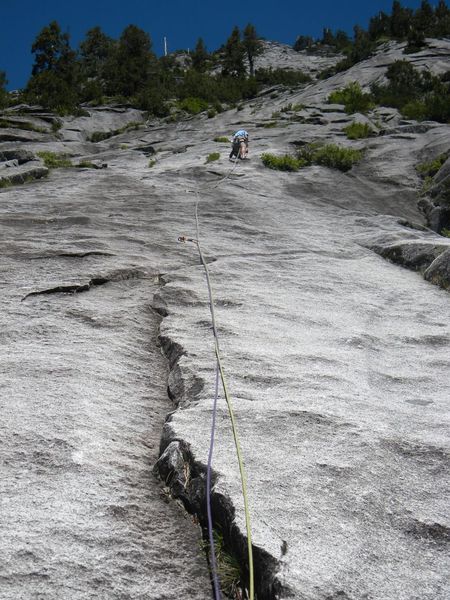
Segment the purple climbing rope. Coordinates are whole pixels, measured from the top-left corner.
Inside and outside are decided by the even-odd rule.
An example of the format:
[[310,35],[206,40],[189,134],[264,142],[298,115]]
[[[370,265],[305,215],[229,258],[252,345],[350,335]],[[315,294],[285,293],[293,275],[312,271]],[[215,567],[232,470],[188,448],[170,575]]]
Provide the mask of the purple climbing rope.
[[221,600],[220,585],[217,570],[213,530],[211,499],[211,485],[212,463],[212,459],[214,447],[217,408],[219,381],[219,366],[217,361],[216,363],[215,386],[214,400],[212,414],[211,433],[207,467],[206,499],[207,507],[208,530],[210,547],[210,559],[213,583],[215,600]]

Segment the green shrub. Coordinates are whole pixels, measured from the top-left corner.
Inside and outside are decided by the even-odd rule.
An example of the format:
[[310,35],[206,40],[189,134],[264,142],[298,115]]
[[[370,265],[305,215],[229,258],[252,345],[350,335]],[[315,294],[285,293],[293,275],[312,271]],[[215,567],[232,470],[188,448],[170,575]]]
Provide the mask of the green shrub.
[[263,124],[262,127],[265,128],[273,128],[277,127],[278,123],[275,121],[271,121],[273,122],[268,122]]
[[92,142],[95,143],[106,140],[107,139],[115,135],[113,131],[105,131],[107,132],[100,131],[96,131],[91,134],[88,139]]
[[450,84],[442,85],[440,89],[439,88],[428,94],[424,97],[425,111],[425,119],[432,120],[442,123],[450,123]]
[[93,132],[89,138],[88,138],[90,142],[96,143],[110,138],[114,136],[119,135],[127,131],[132,130],[137,130],[143,125],[139,122],[131,121],[119,129],[107,131],[99,131]]
[[200,98],[192,97],[186,97],[180,104],[180,108],[193,115],[196,115],[208,109],[208,102]]
[[84,160],[75,165],[78,168],[82,168],[99,169],[100,167],[90,161]]
[[261,68],[256,70],[255,76],[257,83],[264,85],[276,85],[281,84],[290,87],[294,87],[300,84],[311,82],[311,77],[303,72],[279,68],[273,69],[271,68],[267,69]]
[[352,114],[356,112],[364,113],[371,109],[374,105],[373,100],[371,95],[363,92],[358,82],[352,82],[344,88],[335,91],[330,94],[328,98],[328,103],[333,104],[342,104],[345,106],[345,110],[348,114]]
[[59,154],[53,152],[45,151],[41,151],[36,153],[43,161],[45,166],[50,169],[57,168],[64,168],[73,167],[72,163],[68,157],[68,155],[63,153]]
[[293,107],[292,103],[288,103],[288,104],[282,107],[281,106],[280,112],[289,112],[293,110]]
[[214,137],[214,142],[223,143],[230,143],[230,139],[224,136]]
[[206,163],[208,163],[219,160],[220,156],[220,153],[216,152],[213,152],[208,155],[206,159]]
[[292,105],[292,110],[295,111],[300,111],[304,109],[306,107],[303,104],[299,103]]
[[297,150],[296,155],[299,160],[303,161],[305,165],[312,165],[314,162],[315,154],[319,148],[323,146],[318,142],[314,142],[312,143],[306,144],[302,146]]
[[446,161],[450,155],[450,150],[439,155],[435,158],[429,161],[424,162],[416,165],[416,170],[420,176],[424,179],[428,177],[433,178],[438,172]]
[[56,134],[62,127],[63,124],[61,120],[57,119],[56,119],[52,121],[51,128],[52,132]]
[[442,233],[440,234],[446,237],[449,237],[450,239],[450,229],[443,228],[440,233]]
[[420,121],[424,120],[426,117],[426,107],[424,102],[420,100],[412,100],[405,104],[401,109],[401,113],[405,118]]
[[388,83],[384,85],[378,84],[372,84],[371,90],[376,102],[381,105],[394,107],[399,109],[403,116],[407,118],[421,121],[426,119],[444,123],[450,123],[450,84],[445,73],[440,78],[427,71],[420,72],[410,63],[406,61],[396,61],[387,69],[386,76]]
[[374,134],[374,130],[366,123],[353,122],[342,130],[346,133],[348,139],[354,140],[368,138]]
[[276,111],[272,112],[271,118],[274,119],[280,118],[281,114],[281,112],[279,111]]
[[300,159],[294,157],[290,155],[277,156],[273,154],[267,153],[261,154],[261,159],[264,165],[265,166],[271,169],[285,171],[289,171],[294,172],[299,170],[302,166],[306,166],[306,163]]
[[217,114],[217,113],[214,108],[210,108],[207,113],[207,116],[210,120],[210,118],[214,118]]
[[341,147],[333,144],[328,144],[316,150],[313,157],[313,163],[331,168],[335,168],[344,172],[345,172],[351,169],[353,165],[360,161],[363,155],[363,151]]
[[148,167],[151,168],[156,165],[156,161],[155,159],[151,159],[148,164]]
[[9,102],[9,94],[6,88],[8,81],[6,77],[6,73],[4,71],[0,71],[0,109],[5,108],[8,106]]

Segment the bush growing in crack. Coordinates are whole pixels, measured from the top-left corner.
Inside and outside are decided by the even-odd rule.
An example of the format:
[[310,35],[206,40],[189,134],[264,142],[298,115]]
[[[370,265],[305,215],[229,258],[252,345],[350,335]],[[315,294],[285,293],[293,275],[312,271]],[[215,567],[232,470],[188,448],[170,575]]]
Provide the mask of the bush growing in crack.
[[[244,597],[242,591],[245,586],[243,584],[244,579],[238,559],[235,556],[228,552],[225,546],[224,537],[222,533],[215,528],[213,532],[217,572],[220,583],[220,587],[222,591],[227,597],[236,599]],[[209,556],[210,552],[210,546],[208,542],[202,541],[202,550]]]
[[349,125],[342,130],[347,134],[347,138],[353,140],[369,138],[375,134],[375,131],[366,123],[354,122]]
[[77,165],[73,165],[77,168],[82,168],[95,169],[97,170],[101,168],[100,166],[90,161],[86,160],[81,160]]
[[206,159],[206,163],[208,163],[219,160],[220,158],[220,153],[216,152],[213,152],[208,155]]
[[179,107],[183,110],[189,113],[189,114],[196,115],[208,109],[208,102],[200,98],[192,97],[188,97],[179,103]]
[[429,161],[417,164],[415,168],[418,174],[423,178],[431,177],[431,178],[435,176],[444,164],[450,155],[450,150],[439,155],[435,158]]
[[306,163],[301,161],[293,156],[286,154],[287,155],[278,156],[269,153],[265,153],[261,155],[261,159],[264,165],[268,168],[275,170],[294,172],[298,171],[302,166],[306,166]]
[[296,156],[301,160],[303,160],[308,164],[315,164],[337,169],[344,172],[348,171],[363,158],[363,151],[344,147],[333,144],[321,145],[317,144],[310,144],[299,149]]
[[53,152],[47,151],[41,151],[36,153],[43,161],[45,166],[50,169],[59,168],[67,168],[74,167],[68,155],[64,153],[58,154]]
[[296,156],[288,155],[278,156],[268,153],[262,154],[261,159],[266,167],[277,170],[286,171],[298,171],[300,168],[314,164],[337,169],[344,172],[348,171],[358,162],[363,158],[363,151],[349,148],[345,148],[334,144],[323,145],[316,143],[311,143],[299,149]]
[[358,112],[364,113],[366,112],[375,106],[371,95],[363,92],[359,82],[351,82],[345,87],[331,93],[328,97],[328,103],[333,104],[344,104],[346,113],[351,114]]

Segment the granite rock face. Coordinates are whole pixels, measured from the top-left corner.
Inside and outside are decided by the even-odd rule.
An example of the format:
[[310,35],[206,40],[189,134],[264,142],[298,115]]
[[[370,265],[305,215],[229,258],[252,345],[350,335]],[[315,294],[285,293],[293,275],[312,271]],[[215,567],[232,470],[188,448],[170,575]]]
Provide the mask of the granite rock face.
[[449,157],[434,177],[427,195],[422,198],[419,205],[422,209],[427,218],[429,226],[435,231],[439,233],[444,229],[450,230],[450,159]]
[[[140,121],[139,130],[126,130],[126,124],[140,120],[134,112],[93,111],[88,124],[64,120],[60,136],[42,133],[37,142],[0,144],[0,151],[47,149],[109,164],[106,170],[53,169],[46,180],[0,190],[2,277],[1,349],[6,402],[2,416],[2,497],[7,499],[0,538],[1,574],[10,600],[28,589],[49,598],[127,597],[210,598],[209,579],[191,521],[160,496],[169,489],[191,511],[204,518],[205,468],[208,454],[215,362],[205,279],[194,244],[177,242],[179,236],[195,237],[195,190],[199,191],[200,239],[212,277],[224,366],[235,409],[248,478],[258,599],[446,600],[450,591],[447,582],[449,522],[446,489],[448,479],[449,315],[449,241],[428,228],[417,204],[420,186],[415,167],[424,153],[432,157],[449,149],[449,125],[407,123],[392,109],[377,109],[365,117],[384,135],[354,142],[347,140],[342,129],[358,117],[325,102],[330,91],[356,78],[366,85],[382,76],[391,61],[402,57],[402,45],[393,45],[347,72],[292,92],[280,89],[278,98],[263,96],[209,120],[205,114],[176,123]],[[245,570],[245,530],[238,469],[225,402],[219,399],[214,468],[213,518]],[[266,169],[258,158],[262,152],[285,153],[317,139],[365,150],[364,159],[347,174],[315,165],[290,174]],[[250,159],[235,166],[227,161],[229,148],[212,140],[229,135],[242,125],[251,132]],[[438,72],[449,54],[449,42],[434,41],[430,50],[407,58]],[[88,140],[109,118],[114,136],[97,143]],[[221,160],[206,166],[206,155],[219,150]],[[154,462],[163,482],[159,484],[150,476]]]

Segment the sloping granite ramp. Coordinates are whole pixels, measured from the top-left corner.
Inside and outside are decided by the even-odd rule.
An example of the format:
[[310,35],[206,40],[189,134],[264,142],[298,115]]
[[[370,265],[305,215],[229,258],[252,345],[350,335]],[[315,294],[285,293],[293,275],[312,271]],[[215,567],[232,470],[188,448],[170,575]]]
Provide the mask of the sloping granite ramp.
[[116,179],[110,197],[99,198],[97,184],[106,190],[107,177],[95,182],[68,171],[47,182],[1,193],[0,225],[2,310],[0,314],[1,446],[0,487],[0,596],[2,600],[158,599],[205,599],[211,596],[209,576],[200,543],[199,529],[181,507],[170,501],[162,484],[152,475],[152,466],[157,458],[162,424],[171,407],[166,392],[167,366],[156,344],[160,317],[150,309],[151,299],[158,287],[158,274],[151,261],[129,257],[152,235],[146,223],[140,230],[133,223],[129,235],[116,219],[123,238],[107,229],[114,230],[113,217],[126,196],[131,213],[144,199],[144,195],[130,199],[129,181]]

